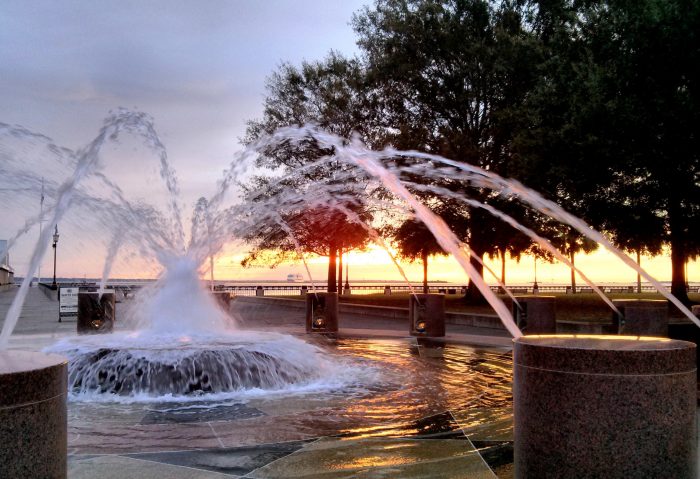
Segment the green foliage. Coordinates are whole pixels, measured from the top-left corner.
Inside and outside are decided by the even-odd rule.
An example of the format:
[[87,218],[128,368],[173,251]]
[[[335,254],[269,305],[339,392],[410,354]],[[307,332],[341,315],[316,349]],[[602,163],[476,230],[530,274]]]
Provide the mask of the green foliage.
[[532,119],[532,127],[519,133],[516,144],[522,164],[522,181],[540,190],[594,226],[606,230],[616,244],[626,250],[657,254],[664,243],[671,246],[674,294],[686,299],[683,264],[699,253],[698,226],[700,222],[700,170],[696,126],[699,122],[697,65],[699,58],[700,5],[697,1],[669,0],[599,1],[582,2],[557,1],[536,2],[532,22],[541,39],[545,58],[540,79],[526,106],[527,115]]
[[[379,0],[357,13],[353,20],[363,58],[348,60],[332,52],[324,61],[303,63],[300,68],[285,63],[270,77],[263,120],[251,122],[244,142],[250,143],[282,126],[312,122],[343,137],[356,133],[368,144],[435,153],[522,181],[596,228],[605,231],[615,244],[628,251],[656,254],[667,244],[672,251],[673,293],[685,299],[684,263],[700,254],[700,162],[697,127],[700,123],[698,97],[700,2],[693,0]],[[479,256],[517,256],[533,250],[529,240],[488,213],[422,190],[416,192],[424,203],[445,218],[455,233]],[[591,251],[595,246],[578,233],[524,207],[509,197],[449,178],[430,179],[408,176],[403,179],[436,186],[496,207],[546,237],[573,260],[575,253]],[[330,180],[342,165],[328,163],[278,181],[260,177],[249,185],[249,192],[271,198],[286,189],[305,191]],[[309,138],[299,143],[286,143],[267,150],[260,160],[260,167],[279,168],[284,175],[329,154]],[[420,224],[410,220],[385,230],[393,236],[403,257],[413,259],[441,253],[435,241]],[[259,247],[291,252],[288,230],[263,224],[254,239]],[[322,249],[302,233],[309,227],[301,206],[282,211],[285,221],[311,252]],[[345,198],[359,216],[373,217],[364,203],[348,199],[364,197],[363,185],[355,185]],[[342,221],[326,210],[327,224],[313,226],[325,231],[342,231]],[[368,236],[344,233],[353,247],[363,247]]]
[[[315,162],[332,155],[334,151],[319,147],[314,138],[308,137],[296,142],[288,141],[263,148],[257,166],[277,173],[258,176],[245,186],[246,199],[255,202],[266,201],[272,203],[279,214],[260,220],[245,239],[254,247],[243,265],[264,259],[274,264],[290,257],[291,251],[296,255],[309,253],[331,257],[328,278],[329,286],[335,270],[335,259],[339,250],[364,249],[369,239],[368,232],[357,221],[370,222],[372,215],[363,199],[367,195],[366,186],[358,180],[355,184],[341,185],[336,177],[348,178],[343,173],[347,166],[337,162]],[[249,122],[244,143],[251,144],[282,127],[315,124],[327,130],[346,137],[368,125],[362,75],[358,61],[345,59],[332,52],[324,61],[311,63],[306,62],[299,68],[284,63],[268,80],[263,120]],[[275,250],[277,255],[264,254],[265,250]]]

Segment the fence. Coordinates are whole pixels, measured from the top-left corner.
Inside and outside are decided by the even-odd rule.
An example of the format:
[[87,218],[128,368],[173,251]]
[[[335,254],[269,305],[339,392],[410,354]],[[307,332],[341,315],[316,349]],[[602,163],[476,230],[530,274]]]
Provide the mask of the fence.
[[[292,284],[294,285],[220,285],[216,287],[216,291],[226,291],[238,296],[298,296],[312,290],[311,285]],[[369,294],[378,294],[407,293],[411,292],[422,293],[423,289],[422,284],[393,284],[389,285],[381,284],[351,284],[351,293],[360,295]],[[555,293],[571,293],[571,287],[563,285],[540,285],[535,292],[533,285],[515,285],[507,287],[512,294]],[[441,284],[428,285],[430,293],[463,294],[467,291],[465,285]],[[606,293],[625,293],[634,294],[638,291],[636,286],[608,286],[600,285],[600,289]],[[587,286],[576,288],[577,293],[593,293],[593,289]],[[642,286],[642,293],[656,292],[653,286]],[[317,291],[324,291],[328,288],[325,283],[316,285]],[[503,294],[503,290],[497,286],[489,286],[493,292]],[[697,287],[693,287],[688,290],[692,292],[697,291]]]

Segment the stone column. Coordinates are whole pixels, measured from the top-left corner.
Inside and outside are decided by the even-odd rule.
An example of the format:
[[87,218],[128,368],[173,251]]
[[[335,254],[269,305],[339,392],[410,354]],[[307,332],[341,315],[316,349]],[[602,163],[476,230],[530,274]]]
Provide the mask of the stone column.
[[310,293],[306,295],[306,333],[337,333],[338,329],[338,292],[329,293],[325,292],[320,293]]
[[387,295],[391,295],[392,293],[391,287],[389,286],[385,286],[384,289],[384,294]]
[[514,340],[513,379],[514,419],[514,462],[516,478],[695,478],[697,470],[695,345],[687,342],[657,338],[637,338],[610,336],[562,336],[525,336]]
[[257,286],[255,290],[255,296],[261,297],[259,296],[264,296],[264,290],[262,286]]
[[77,330],[78,334],[105,333],[113,332],[113,324],[116,318],[115,296],[114,293],[104,293],[100,299],[98,292],[80,292],[78,295],[78,309]]
[[301,286],[300,293],[300,295],[304,296],[305,295],[308,293],[308,287],[304,285],[305,286]]
[[554,334],[556,331],[556,297],[552,296],[516,296],[517,303],[512,302],[512,313],[517,325],[524,334]]
[[15,479],[47,478],[56,479],[67,477],[67,413],[66,404],[67,382],[67,360],[61,356],[34,352],[18,351],[0,351],[0,476]]
[[409,332],[411,336],[426,337],[440,337],[445,336],[445,298],[443,294],[415,294],[409,296]]
[[700,305],[696,305],[692,306],[692,313],[698,318],[700,318]]
[[217,303],[224,311],[228,312],[230,308],[231,296],[229,292],[212,292],[212,296],[213,295]]
[[668,301],[662,300],[618,299],[620,300],[613,300],[613,304],[620,310],[621,316],[613,312],[613,324],[617,326],[617,332],[621,335],[668,337]]

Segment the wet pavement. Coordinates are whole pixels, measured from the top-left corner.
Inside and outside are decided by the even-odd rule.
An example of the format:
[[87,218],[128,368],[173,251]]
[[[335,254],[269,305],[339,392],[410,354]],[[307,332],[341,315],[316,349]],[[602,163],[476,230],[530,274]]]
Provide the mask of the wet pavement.
[[[418,341],[407,336],[402,323],[388,322],[380,328],[345,320],[338,340],[312,339],[334,356],[377,371],[376,380],[335,390],[299,393],[273,392],[218,401],[156,402],[127,404],[69,401],[69,478],[211,478],[234,477],[257,478],[343,478],[348,477],[477,478],[512,477],[512,438],[511,356],[502,339],[479,335],[478,346],[466,344],[474,331],[448,331],[447,341]],[[33,289],[10,347],[18,349],[40,349],[75,330],[75,320],[56,323],[58,305]],[[267,309],[264,314],[248,315],[245,326],[287,332],[307,338],[302,331],[302,319]],[[0,317],[4,317],[12,293],[0,293]]]

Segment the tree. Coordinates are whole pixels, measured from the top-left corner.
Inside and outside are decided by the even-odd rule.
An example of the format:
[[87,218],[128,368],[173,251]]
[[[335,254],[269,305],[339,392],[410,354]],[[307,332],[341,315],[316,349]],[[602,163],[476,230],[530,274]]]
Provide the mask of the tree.
[[[658,237],[670,246],[672,266],[672,293],[684,301],[688,302],[684,265],[700,248],[697,231],[700,218],[700,164],[696,129],[699,119],[697,66],[700,53],[700,3],[692,1],[677,0],[601,1],[579,2],[566,1],[538,2],[534,23],[549,59],[542,67],[544,74],[529,100],[529,117],[534,119],[532,127],[520,138],[521,154],[529,164],[520,169],[536,179],[557,177],[565,180],[561,183],[550,181],[549,194],[565,205],[557,193],[562,193],[582,206],[572,210],[593,225],[608,230],[622,247],[629,245],[638,250],[658,251]],[[640,220],[627,225],[622,214],[631,214]]]
[[[383,228],[383,233],[391,238],[397,249],[399,257],[412,262],[419,258],[423,265],[423,293],[427,294],[429,290],[428,283],[428,261],[430,256],[447,254],[438,243],[430,230],[420,221],[412,217],[404,220],[399,225],[388,225]],[[461,210],[442,198],[435,196],[429,198],[425,198],[434,213],[440,216],[450,225],[459,226],[463,224],[460,220]],[[458,236],[464,236],[465,231],[452,231]]]
[[[521,12],[514,6],[505,2],[497,6],[488,1],[382,0],[354,17],[354,26],[360,37],[358,43],[364,52],[369,77],[375,85],[382,114],[379,118],[386,133],[385,140],[398,148],[422,150],[472,164],[508,176],[511,157],[509,142],[521,120],[513,113],[524,100],[534,80],[533,58],[529,35],[522,29]],[[468,208],[458,221],[464,225],[456,228],[465,232],[463,238],[477,256],[482,257],[495,249],[491,239],[497,220],[482,210]],[[488,203],[498,198],[497,194],[447,180],[439,186],[460,190],[467,188],[474,199]],[[471,300],[484,300],[471,282],[466,297]],[[483,275],[483,265],[473,258],[473,266]]]
[[[336,161],[323,162],[312,168],[308,166],[320,159],[332,156],[333,150],[320,147],[313,137],[305,137],[297,141],[276,142],[263,148],[257,166],[275,171],[277,175],[259,175],[246,186],[248,200],[255,202],[275,202],[280,214],[257,223],[245,239],[255,246],[244,263],[249,264],[262,258],[274,265],[294,252],[311,253],[329,257],[328,291],[336,292],[336,261],[340,251],[365,247],[369,238],[366,229],[347,217],[343,210],[350,211],[364,222],[371,222],[372,214],[363,199],[365,186],[358,181],[348,186],[348,166]],[[326,130],[348,138],[355,132],[366,132],[369,128],[363,71],[358,61],[345,59],[332,51],[325,60],[318,62],[304,62],[300,68],[285,63],[268,80],[263,119],[249,122],[243,144],[251,144],[282,127],[315,124]],[[285,204],[284,197],[292,197],[291,204]],[[277,255],[269,256],[268,251],[277,251]]]

